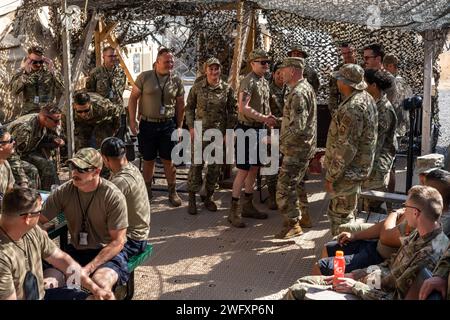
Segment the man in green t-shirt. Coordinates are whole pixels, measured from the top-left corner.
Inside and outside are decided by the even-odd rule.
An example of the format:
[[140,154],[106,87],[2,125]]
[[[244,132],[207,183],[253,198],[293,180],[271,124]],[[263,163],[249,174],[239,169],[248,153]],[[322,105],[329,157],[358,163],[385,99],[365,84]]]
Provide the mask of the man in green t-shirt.
[[78,151],[73,158],[68,160],[72,173],[72,179],[59,187],[50,194],[43,207],[43,214],[50,220],[60,213],[64,212],[70,235],[70,244],[64,250],[83,266],[83,270],[101,287],[110,290],[118,280],[121,285],[128,281],[129,274],[126,262],[118,256],[126,241],[126,229],[128,225],[126,200],[123,194],[113,183],[100,177],[100,172],[103,165],[100,153],[92,148],[83,148]]
[[[42,299],[77,300],[86,298],[87,294],[78,289],[62,288],[44,289],[44,283],[41,259],[51,264],[63,272],[67,279],[66,283],[75,288],[80,285],[87,289],[98,299],[109,299],[113,298],[112,292],[99,288],[83,271],[80,265],[73,260],[70,256],[59,249],[37,225],[42,208],[42,200],[40,194],[35,189],[21,188],[14,188],[6,193],[3,202],[3,209],[0,218],[0,300],[33,300]],[[80,283],[75,282],[79,279]]]

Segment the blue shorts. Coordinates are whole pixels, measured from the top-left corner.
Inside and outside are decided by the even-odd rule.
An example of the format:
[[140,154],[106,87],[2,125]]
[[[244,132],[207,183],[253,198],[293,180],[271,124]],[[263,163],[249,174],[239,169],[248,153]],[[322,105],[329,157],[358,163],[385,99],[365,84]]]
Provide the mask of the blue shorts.
[[139,125],[138,142],[139,151],[142,155],[145,161],[151,161],[156,159],[158,155],[162,159],[167,160],[171,160],[171,156],[172,150],[176,143],[177,142],[171,140],[172,133],[176,128],[175,122],[171,119],[161,123],[155,123],[141,120]]
[[333,275],[334,269],[333,264],[336,251],[340,250],[344,251],[344,256],[346,265],[345,270],[346,273],[355,270],[378,264],[384,261],[384,260],[379,254],[376,249],[378,240],[357,240],[349,243],[343,246],[339,245],[336,241],[331,241],[325,245],[329,257],[319,259],[318,264],[322,274],[328,276]]

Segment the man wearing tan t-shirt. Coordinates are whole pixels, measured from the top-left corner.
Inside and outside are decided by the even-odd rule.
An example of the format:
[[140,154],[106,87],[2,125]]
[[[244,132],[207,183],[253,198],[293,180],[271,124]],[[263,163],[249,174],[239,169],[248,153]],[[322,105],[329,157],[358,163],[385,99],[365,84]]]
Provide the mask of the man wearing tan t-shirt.
[[100,153],[92,148],[83,148],[78,151],[73,158],[68,160],[73,175],[72,180],[65,183],[52,192],[43,206],[43,214],[50,220],[62,211],[65,215],[70,235],[70,245],[64,250],[83,266],[83,270],[101,287],[109,291],[118,280],[121,285],[128,281],[129,274],[126,262],[118,256],[126,241],[126,229],[128,225],[126,200],[124,196],[114,184],[100,177],[100,173],[103,164]]
[[[113,298],[112,292],[101,289],[83,272],[81,266],[77,263],[67,254],[60,250],[44,231],[40,229],[37,225],[42,208],[42,200],[40,194],[35,189],[21,188],[14,188],[5,194],[2,213],[0,217],[0,300],[36,300],[40,299],[51,300],[84,300],[88,295],[79,289],[61,288],[45,289],[42,268],[42,259],[53,265],[64,273],[67,278],[67,284],[74,285],[81,285],[92,293],[97,299],[109,299]],[[72,283],[71,279],[77,280],[77,275],[81,283]]]
[[144,179],[137,167],[127,161],[126,154],[126,147],[124,142],[120,139],[116,137],[105,138],[101,145],[101,153],[105,166],[113,172],[110,181],[116,185],[126,198],[128,215],[127,241],[124,246],[120,254],[127,262],[131,257],[139,254],[145,251],[150,229],[150,203],[146,192]]
[[[176,169],[172,161],[171,153],[175,144],[171,139],[172,134],[176,127],[179,131],[182,127],[184,115],[184,88],[181,79],[172,73],[174,65],[174,59],[171,50],[164,48],[158,52],[154,70],[142,72],[137,78],[132,90],[128,106],[130,117],[130,128],[133,134],[138,136],[139,147],[144,159],[143,174],[149,196],[151,200],[151,186],[154,170],[155,160],[158,154],[162,161],[168,185],[169,199],[172,205],[177,207],[181,205],[181,200],[176,191]],[[176,117],[176,125],[172,118]],[[136,107],[139,99],[139,108]]]

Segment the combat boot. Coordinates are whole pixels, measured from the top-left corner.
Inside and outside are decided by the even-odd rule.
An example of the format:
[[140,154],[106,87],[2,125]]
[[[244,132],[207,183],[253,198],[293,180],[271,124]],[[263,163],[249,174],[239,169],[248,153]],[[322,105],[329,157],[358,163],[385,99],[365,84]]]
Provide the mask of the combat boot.
[[176,189],[176,184],[174,183],[172,184],[168,184],[169,200],[172,205],[176,207],[177,207],[181,206],[182,202],[180,197],[178,195]]
[[188,213],[192,215],[196,215],[198,213],[196,205],[196,196],[194,192],[189,192],[189,198],[188,209]]
[[231,206],[228,218],[227,218],[230,223],[235,227],[239,228],[243,228],[245,227],[245,223],[242,222],[241,212],[240,207],[239,201],[233,201],[232,199]]
[[213,212],[217,211],[217,206],[213,200],[212,199],[213,192],[207,192],[207,194],[204,200],[203,201],[205,206],[208,211],[212,211]]
[[254,207],[253,202],[253,194],[249,195],[245,194],[243,199],[240,199],[243,201],[242,208],[242,217],[252,218],[257,219],[267,219],[267,216],[268,217],[266,213],[261,212]]
[[152,199],[152,182],[145,182],[147,191],[147,193],[149,201],[153,200]]
[[295,219],[290,219],[287,221],[287,225],[283,227],[283,228],[279,233],[275,235],[276,238],[281,239],[287,239],[301,235],[303,232],[301,227],[299,223],[300,222]]
[[312,224],[310,216],[309,211],[307,208],[303,208],[301,212],[301,218],[299,222],[300,226],[304,228],[312,228]]
[[269,197],[268,195],[268,200],[267,204],[269,209],[272,210],[278,210],[278,206],[276,200],[276,188],[269,187],[268,189]]

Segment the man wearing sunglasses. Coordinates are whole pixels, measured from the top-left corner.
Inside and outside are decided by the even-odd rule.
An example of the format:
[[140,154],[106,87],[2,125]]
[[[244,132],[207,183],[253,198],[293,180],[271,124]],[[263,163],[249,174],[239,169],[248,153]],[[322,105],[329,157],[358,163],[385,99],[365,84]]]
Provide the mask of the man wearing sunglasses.
[[47,157],[49,151],[65,144],[63,139],[56,134],[57,127],[60,126],[62,114],[60,109],[55,105],[50,103],[41,107],[40,112],[22,116],[7,125],[8,130],[16,140],[16,153],[12,155],[9,161],[17,184],[45,190],[50,190],[51,185],[55,184],[59,184],[59,180],[54,161]]
[[59,249],[43,230],[37,226],[42,206],[42,200],[40,194],[34,189],[16,187],[5,194],[3,210],[0,216],[0,300],[32,300],[36,299],[81,300],[86,299],[88,294],[79,289],[59,288],[46,289],[44,285],[44,279],[42,267],[42,259],[58,268],[65,276],[70,284],[69,280],[75,273],[79,280],[78,284],[89,290],[97,299],[109,299],[113,298],[112,292],[100,288],[83,272],[81,266],[73,260],[70,256]]
[[15,182],[13,174],[9,164],[7,160],[14,152],[15,141],[11,134],[7,131],[5,126],[0,126],[0,210],[1,208],[1,204],[4,194],[9,190],[13,188]]
[[37,46],[34,46],[28,49],[28,56],[24,61],[20,69],[12,78],[9,84],[10,90],[16,95],[23,94],[23,101],[21,115],[39,112],[41,105],[47,103],[57,100],[62,96],[64,89],[61,75],[55,69],[52,61],[48,58],[44,56],[43,49]]
[[82,266],[84,270],[100,287],[109,291],[117,281],[122,285],[128,281],[129,274],[126,260],[119,254],[123,248],[126,241],[126,233],[128,224],[126,199],[120,190],[111,182],[99,176],[103,165],[102,157],[98,151],[92,148],[82,148],[67,162],[72,173],[72,179],[59,187],[50,194],[43,207],[42,213],[49,221],[63,211],[66,218],[70,236],[70,243],[65,250],[69,254]]
[[91,71],[86,83],[86,88],[88,92],[94,92],[116,104],[123,107],[123,94],[126,84],[126,77],[125,73],[119,64],[118,53],[115,48],[108,46],[103,49],[103,65],[95,68]]
[[101,142],[106,138],[114,135],[120,124],[120,116],[123,111],[123,106],[113,102],[97,93],[88,93],[82,90],[77,92],[76,92],[73,98],[74,119],[75,127],[74,133],[75,139],[75,146],[76,150],[86,147],[100,148]]
[[[314,90],[317,95],[319,90],[320,85],[320,81],[317,73],[314,69],[307,65],[305,65],[303,77],[308,80],[309,84],[310,83]],[[304,59],[305,59],[310,56],[309,55],[303,47],[299,45],[293,45],[287,53],[288,58],[289,57],[300,57]]]

